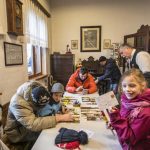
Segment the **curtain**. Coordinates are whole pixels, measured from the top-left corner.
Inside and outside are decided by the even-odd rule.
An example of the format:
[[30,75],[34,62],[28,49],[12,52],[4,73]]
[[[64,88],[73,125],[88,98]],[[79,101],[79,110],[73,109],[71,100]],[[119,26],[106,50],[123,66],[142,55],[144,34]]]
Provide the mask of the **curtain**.
[[25,20],[24,25],[25,36],[26,42],[31,44],[34,45],[38,45],[47,48],[48,46],[48,18],[34,3],[30,0],[24,0],[24,16]]

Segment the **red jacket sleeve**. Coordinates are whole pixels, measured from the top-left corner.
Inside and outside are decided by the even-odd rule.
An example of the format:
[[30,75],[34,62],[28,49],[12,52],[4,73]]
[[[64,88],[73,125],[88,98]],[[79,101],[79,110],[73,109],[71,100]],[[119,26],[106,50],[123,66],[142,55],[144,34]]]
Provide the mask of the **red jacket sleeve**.
[[76,80],[75,82],[75,78],[74,74],[72,75],[70,76],[72,77],[70,77],[68,82],[66,86],[66,91],[70,93],[74,93],[76,89],[75,84]]

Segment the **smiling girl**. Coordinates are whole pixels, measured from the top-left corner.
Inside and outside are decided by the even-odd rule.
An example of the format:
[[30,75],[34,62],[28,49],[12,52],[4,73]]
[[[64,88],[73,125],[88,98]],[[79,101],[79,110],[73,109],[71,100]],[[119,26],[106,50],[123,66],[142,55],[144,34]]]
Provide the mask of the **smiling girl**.
[[150,89],[147,88],[146,80],[145,79],[141,72],[137,69],[132,69],[126,72],[125,72],[121,79],[121,84],[120,84],[122,92],[121,101],[121,107],[120,112],[118,109],[114,108],[111,109],[110,112],[111,125],[116,131],[120,142],[122,146],[123,150],[149,150],[150,146]]

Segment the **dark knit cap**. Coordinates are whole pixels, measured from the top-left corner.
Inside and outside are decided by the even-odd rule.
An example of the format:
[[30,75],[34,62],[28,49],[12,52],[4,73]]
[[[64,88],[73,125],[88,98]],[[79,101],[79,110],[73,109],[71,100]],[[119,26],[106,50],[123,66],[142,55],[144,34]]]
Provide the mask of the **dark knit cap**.
[[40,105],[44,105],[48,103],[50,98],[50,95],[46,88],[42,86],[37,86],[39,87],[34,87],[36,88],[32,89],[32,91],[31,95],[34,102]]
[[102,56],[99,58],[99,62],[102,62],[107,60],[108,59],[104,56]]

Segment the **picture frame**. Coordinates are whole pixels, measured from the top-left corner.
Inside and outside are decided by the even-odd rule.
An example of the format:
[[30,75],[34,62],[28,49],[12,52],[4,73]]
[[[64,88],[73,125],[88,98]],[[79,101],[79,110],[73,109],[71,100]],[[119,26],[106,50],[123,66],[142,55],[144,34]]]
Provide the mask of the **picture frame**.
[[80,51],[83,52],[100,52],[101,50],[101,26],[81,26],[80,29],[80,49],[81,47]]
[[135,47],[136,39],[136,35],[135,34],[131,34],[129,35],[125,35],[124,38],[124,43],[128,44],[133,47]]
[[104,39],[103,43],[103,47],[104,49],[108,49],[111,48],[111,40],[109,39]]
[[18,65],[22,65],[23,63],[23,52],[22,45],[12,43],[4,42],[4,48],[5,62],[5,66]]
[[71,49],[78,49],[78,40],[71,40]]

